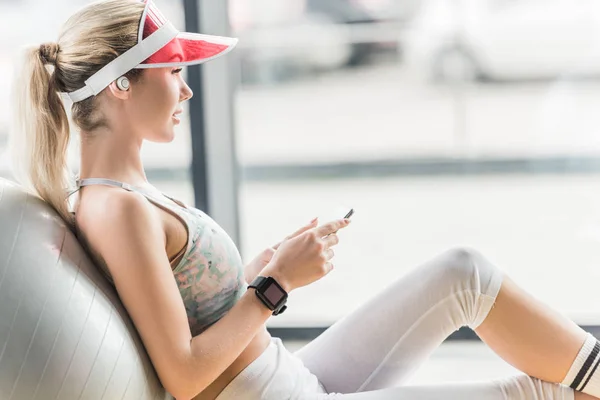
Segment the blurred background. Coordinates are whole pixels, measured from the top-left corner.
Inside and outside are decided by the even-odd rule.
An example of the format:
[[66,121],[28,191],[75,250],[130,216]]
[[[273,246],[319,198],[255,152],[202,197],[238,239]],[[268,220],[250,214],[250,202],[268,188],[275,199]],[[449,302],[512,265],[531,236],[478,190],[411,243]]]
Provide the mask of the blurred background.
[[[600,293],[595,282],[600,278],[600,2],[592,0],[230,0],[217,7],[205,0],[154,0],[180,30],[198,27],[205,33],[239,36],[239,46],[222,61],[188,69],[195,95],[171,144],[146,143],[143,152],[149,179],[159,188],[188,203],[203,208],[225,227],[238,244],[245,262],[316,216],[326,219],[342,217],[350,206],[355,209],[353,224],[339,235],[334,271],[322,280],[293,292],[286,313],[267,322],[272,334],[282,337],[290,349],[298,348],[406,272],[452,246],[476,247],[530,293],[592,331],[600,327]],[[14,61],[21,46],[56,40],[61,23],[88,0],[0,0],[0,166],[2,176],[10,177],[6,147],[9,118],[11,76],[18,64]],[[517,372],[478,341],[474,334],[462,329],[444,343],[410,381],[427,383],[497,377]],[[75,139],[71,159],[75,171],[78,165]]]

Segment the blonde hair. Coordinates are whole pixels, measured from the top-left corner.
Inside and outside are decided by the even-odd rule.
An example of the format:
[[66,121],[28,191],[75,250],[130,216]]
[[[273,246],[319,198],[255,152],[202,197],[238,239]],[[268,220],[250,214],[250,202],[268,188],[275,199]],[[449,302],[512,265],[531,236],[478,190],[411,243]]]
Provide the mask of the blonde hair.
[[[67,152],[71,136],[69,122],[60,92],[72,92],[84,86],[84,81],[121,54],[137,44],[139,25],[145,4],[137,0],[102,0],[89,5],[71,16],[62,27],[57,43],[48,43],[25,49],[13,87],[13,114],[10,138],[12,165],[14,176],[25,188],[51,205],[70,226],[74,228],[74,218],[67,201],[67,192],[74,188],[74,178],[68,167]],[[71,105],[72,122],[80,129],[90,132],[107,124],[97,105],[97,96]],[[134,82],[140,78],[143,70],[133,69],[125,75]]]

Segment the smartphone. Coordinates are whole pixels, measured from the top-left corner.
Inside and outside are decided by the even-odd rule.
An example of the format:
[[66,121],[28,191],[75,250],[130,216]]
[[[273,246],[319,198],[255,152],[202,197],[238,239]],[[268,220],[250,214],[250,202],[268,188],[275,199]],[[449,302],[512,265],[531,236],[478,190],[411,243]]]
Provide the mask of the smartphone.
[[[354,209],[353,208],[349,210],[343,218],[346,219],[346,218],[350,218],[354,213]],[[325,235],[324,238],[327,237],[332,234],[332,233]],[[333,232],[333,233],[337,233],[337,231]]]

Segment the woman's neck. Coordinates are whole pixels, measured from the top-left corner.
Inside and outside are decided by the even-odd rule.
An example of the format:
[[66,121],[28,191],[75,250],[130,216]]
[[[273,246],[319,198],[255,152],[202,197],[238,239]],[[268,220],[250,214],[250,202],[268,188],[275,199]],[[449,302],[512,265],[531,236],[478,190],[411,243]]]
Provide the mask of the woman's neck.
[[[105,178],[128,183],[132,185],[139,186],[147,185],[148,181],[143,166],[141,158],[141,143],[136,143],[132,141],[115,140],[109,135],[86,136],[92,139],[81,140],[81,162],[79,175],[80,179],[91,178]],[[81,137],[86,137],[83,132]]]

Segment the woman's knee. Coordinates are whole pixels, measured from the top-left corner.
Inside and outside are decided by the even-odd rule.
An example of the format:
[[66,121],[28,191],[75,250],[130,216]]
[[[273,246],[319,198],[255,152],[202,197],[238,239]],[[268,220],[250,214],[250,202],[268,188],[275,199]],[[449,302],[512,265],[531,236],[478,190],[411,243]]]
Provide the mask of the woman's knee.
[[461,246],[452,248],[441,254],[438,260],[438,271],[436,271],[444,281],[457,283],[462,286],[466,284],[474,285],[474,289],[484,294],[495,296],[497,291],[498,281],[503,273],[497,266],[493,264],[478,251],[476,249]]

